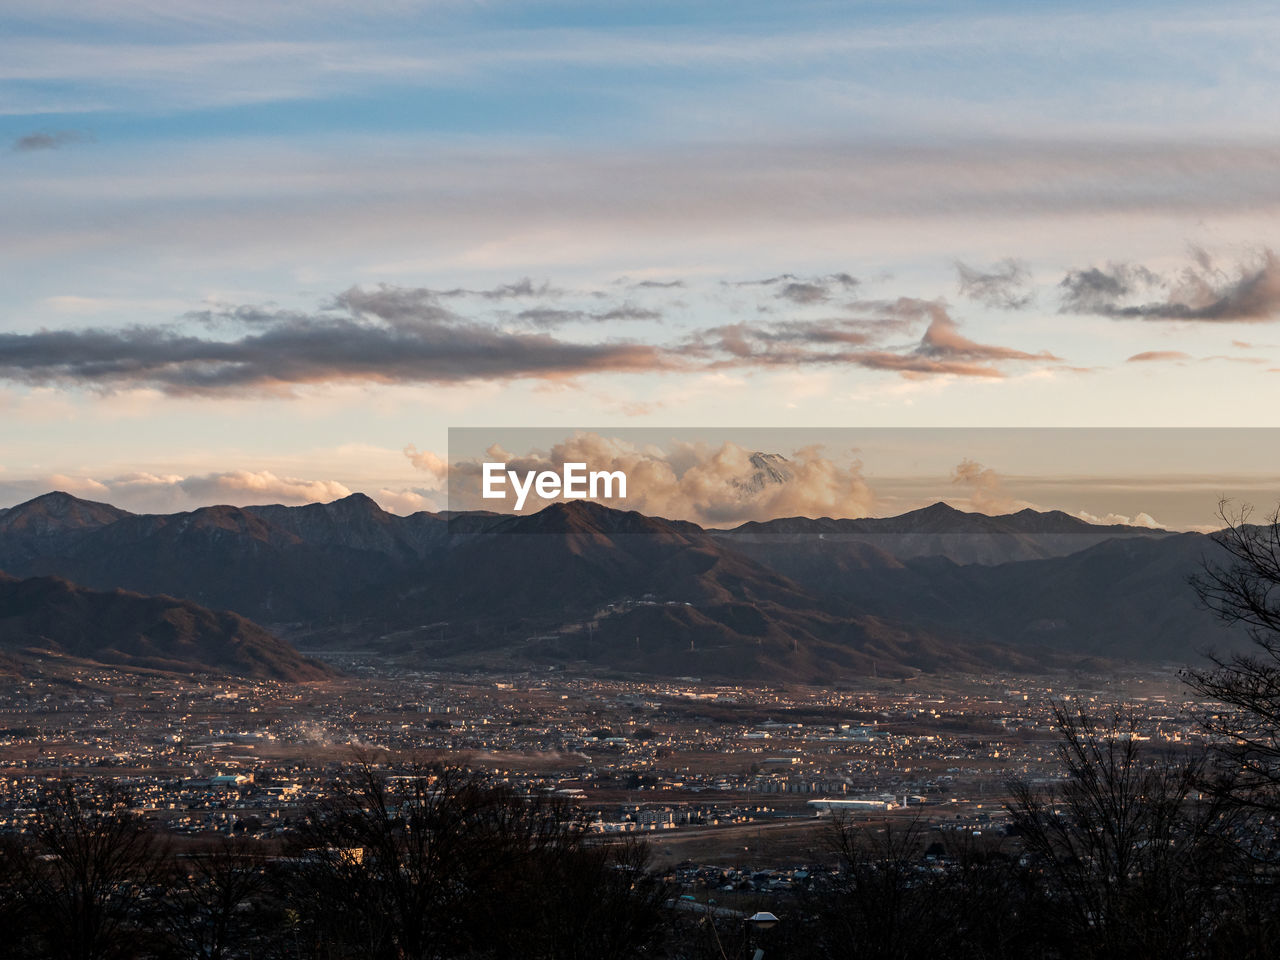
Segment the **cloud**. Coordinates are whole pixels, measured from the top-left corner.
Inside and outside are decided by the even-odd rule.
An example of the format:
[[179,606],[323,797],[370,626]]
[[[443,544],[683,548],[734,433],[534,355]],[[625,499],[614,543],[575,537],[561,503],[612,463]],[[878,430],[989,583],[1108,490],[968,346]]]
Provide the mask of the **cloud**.
[[55,150],[73,144],[88,142],[92,140],[90,136],[82,132],[71,130],[62,130],[50,132],[34,132],[15,139],[12,144],[12,150],[16,152],[28,152],[44,150]]
[[[858,301],[847,305],[858,315],[817,320],[787,321],[770,324],[736,323],[698,332],[686,346],[686,353],[719,355],[711,357],[713,366],[844,365],[897,372],[908,378],[947,375],[998,378],[1004,375],[997,364],[1012,362],[1062,363],[1060,358],[1046,351],[1033,353],[1009,347],[978,343],[962,335],[943,302],[903,297],[893,301]],[[891,335],[905,332],[927,320],[927,326],[919,342],[909,347],[870,349]]]
[[1111,513],[1102,516],[1098,516],[1082,510],[1073,515],[1092,524],[1103,525],[1118,525],[1142,527],[1152,529],[1167,529],[1166,527],[1146,512],[1140,512],[1134,516]]
[[439,304],[440,292],[424,288],[405,288],[382,284],[372,290],[354,286],[334,297],[333,306],[339,309],[345,309],[356,315],[368,315],[388,321],[417,321],[427,323],[445,323],[459,319],[456,314]]
[[1047,351],[1033,353],[1010,347],[975,342],[960,333],[958,324],[949,315],[940,302],[926,304],[931,320],[919,344],[912,350],[902,353],[880,351],[863,354],[855,359],[861,365],[877,369],[895,370],[908,377],[939,375],[997,378],[1005,376],[996,364],[1006,362],[1033,362],[1059,364],[1062,359]]
[[968,458],[964,458],[954,469],[951,479],[952,484],[968,488],[968,505],[975,511],[990,515],[1006,514],[1025,508],[1034,508],[1033,504],[1010,496],[1004,489],[1002,479],[996,471]]
[[[1217,267],[1207,252],[1192,250],[1193,263],[1174,275],[1162,275],[1143,266],[1121,263],[1070,271],[1061,282],[1063,312],[1093,314],[1119,319],[1140,319],[1166,321],[1257,322],[1272,320],[1280,309],[1280,261],[1271,249],[1264,249],[1252,260],[1226,270]],[[1163,300],[1148,299],[1163,294]]]
[[852,354],[845,352],[826,352],[822,348],[834,345],[861,346],[877,338],[877,334],[866,322],[858,320],[833,319],[814,321],[791,321],[768,325],[752,324],[744,322],[711,328],[697,334],[689,346],[706,353],[722,355],[728,359],[712,361],[718,364],[786,365],[847,362]]
[[668,281],[644,280],[630,284],[630,286],[636,289],[670,289],[683,288],[685,285],[685,281],[677,279]]
[[607,310],[594,312],[584,310],[562,309],[546,307],[537,307],[523,310],[516,314],[517,319],[539,327],[548,328],[574,322],[652,321],[659,320],[663,317],[659,311],[630,304],[623,304]]
[[550,298],[564,295],[565,291],[551,286],[547,280],[538,285],[531,279],[526,277],[509,284],[502,284],[491,288],[475,290],[460,288],[433,292],[442,297],[477,297],[488,300],[502,300],[522,298]]
[[[951,480],[953,484],[969,488],[968,504],[976,511],[990,515],[1002,515],[1024,509],[1043,510],[1040,506],[1028,501],[1014,497],[1005,490],[1003,477],[994,470],[965,457],[954,469]],[[1111,513],[1100,516],[1080,510],[1073,515],[1091,524],[1137,526],[1164,530],[1164,526],[1147,513],[1141,512],[1133,516]]]
[[1191,360],[1190,355],[1180,351],[1145,351],[1128,357],[1126,361],[1130,363],[1181,361]]
[[799,305],[807,305],[827,302],[837,290],[844,291],[851,291],[859,285],[859,281],[848,273],[839,272],[805,279],[789,273],[780,274],[762,279],[730,282],[729,286],[744,287],[758,286],[775,287],[774,297]]
[[516,299],[556,299],[564,296],[566,291],[551,286],[549,282],[536,283],[526,276],[514,282],[481,289],[453,288],[403,287],[383,283],[371,289],[354,286],[334,297],[332,306],[389,320],[426,316],[446,319],[456,316],[439,303],[443,299],[477,298],[489,301],[500,301]]
[[479,379],[554,378],[609,371],[647,371],[676,368],[680,359],[657,347],[633,342],[572,342],[544,334],[510,333],[488,323],[460,318],[425,296],[395,290],[361,291],[353,288],[334,301],[345,313],[322,311],[314,314],[249,308],[204,312],[204,321],[246,324],[252,328],[239,338],[217,339],[187,334],[165,327],[41,331],[24,334],[0,334],[0,377],[24,384],[71,384],[106,389],[128,386],[152,386],[174,395],[210,394],[235,389],[285,390],[297,384],[346,381],[389,383],[448,383]]
[[[675,342],[616,337],[614,324],[633,321],[662,322],[662,311],[626,301],[592,308],[537,305],[515,312],[478,302],[444,305],[448,291],[385,285],[347,288],[311,311],[257,305],[224,304],[184,314],[177,323],[117,328],[45,329],[27,333],[0,333],[0,379],[19,384],[85,387],[103,392],[142,387],[178,396],[214,395],[242,391],[288,396],[298,385],[324,383],[428,384],[533,379],[548,382],[601,373],[704,372],[730,367],[760,368],[840,365],[897,372],[910,378],[949,375],[999,378],[1006,363],[1061,363],[1055,354],[977,342],[963,335],[942,301],[903,297],[893,300],[855,300],[839,305],[834,316],[725,324],[684,333]],[[591,324],[595,329],[553,334],[552,329],[570,324]],[[837,286],[857,284],[848,274],[833,274],[824,279]],[[927,325],[916,343],[892,344],[889,338],[912,337],[922,324]]]
[[[507,463],[510,470],[560,470],[564,462],[586,462],[592,470],[623,470],[628,478],[626,502],[609,501],[609,505],[669,519],[689,520],[703,525],[722,526],[786,516],[833,517],[868,516],[875,503],[875,495],[861,474],[860,462],[836,462],[814,447],[786,452],[786,482],[770,482],[759,464],[751,461],[755,452],[728,442],[718,446],[675,442],[666,448],[637,444],[593,433],[580,433],[552,446],[549,450],[513,453],[494,447],[484,457]],[[497,501],[480,499],[480,459],[459,461],[451,464],[449,509],[494,509]],[[522,512],[528,513],[549,503],[531,494]]]
[[922,339],[918,352],[929,357],[940,358],[991,361],[996,360],[1041,361],[1060,362],[1060,358],[1046,351],[1031,353],[1013,348],[977,343],[961,335],[957,323],[945,313],[939,312],[933,318]]
[[440,509],[435,499],[429,495],[429,491],[409,489],[396,490],[382,488],[372,494],[373,499],[386,511],[402,515],[407,515],[421,511],[434,512]]
[[266,498],[266,502],[296,503],[327,502],[351,495],[351,489],[338,481],[308,480],[290,477],[279,477],[269,471],[231,471],[184,478],[178,484],[187,494],[200,501],[244,503],[255,498]]
[[49,476],[46,483],[42,484],[50,489],[59,490],[79,497],[100,499],[110,495],[111,491],[110,486],[92,478],[86,477],[71,476],[63,474],[54,474]]
[[1030,272],[1025,262],[1008,257],[984,271],[957,261],[955,265],[959,278],[959,291],[962,296],[993,308],[1011,310],[1027,307],[1032,301],[1034,296],[1030,288]]
[[[340,481],[283,476],[270,471],[231,470],[189,475],[134,472],[107,478],[57,474],[29,479],[5,486],[5,492],[23,500],[56,489],[83,498],[106,502],[139,513],[187,511],[219,503],[242,507],[280,503],[289,506],[332,502],[352,495],[354,489]],[[404,515],[441,509],[436,495],[444,491],[444,463],[429,453],[420,453],[410,447],[404,453],[431,477],[425,486],[396,489],[385,487],[368,492],[387,511]],[[439,469],[433,476],[432,459]]]
[[821,303],[829,299],[829,291],[825,285],[817,283],[792,282],[786,284],[778,291],[777,296],[797,304]]
[[284,476],[268,471],[232,470],[193,475],[134,472],[107,478],[55,474],[24,484],[36,493],[57,489],[85,498],[108,502],[124,508],[142,512],[188,510],[211,504],[226,504],[241,506],[281,503],[295,505],[336,500],[350,495],[353,491],[342,482]]
[[795,275],[788,273],[776,275],[761,279],[734,281],[723,281],[726,285],[739,287],[758,286],[770,286],[787,281],[793,281],[798,279]]
[[419,451],[414,444],[409,444],[404,449],[404,454],[415,468],[427,474],[430,479],[429,483],[432,490],[443,490],[447,481],[448,469],[446,461],[431,451]]
[[548,328],[585,319],[587,315],[584,311],[539,307],[521,311],[516,315],[517,319],[536,326]]

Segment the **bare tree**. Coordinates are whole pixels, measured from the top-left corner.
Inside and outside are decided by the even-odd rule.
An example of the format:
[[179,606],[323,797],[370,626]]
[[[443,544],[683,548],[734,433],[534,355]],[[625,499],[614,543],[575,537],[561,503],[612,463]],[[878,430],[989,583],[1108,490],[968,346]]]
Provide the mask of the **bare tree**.
[[220,835],[209,849],[173,858],[164,877],[165,887],[158,912],[160,924],[166,932],[170,951],[193,960],[222,960],[237,953],[256,933],[250,915],[257,911],[268,886],[263,861],[248,841]]
[[15,957],[30,956],[31,917],[25,902],[25,878],[30,874],[32,854],[28,846],[20,841],[18,837],[5,834],[0,836],[0,930],[5,932],[0,945],[0,957]]
[[[808,900],[806,912],[811,915],[815,950],[803,955],[882,960],[900,960],[933,955],[967,958],[1029,957],[1033,955],[1017,914],[1025,896],[1019,872],[998,843],[981,841],[958,833],[940,834],[932,844],[930,826],[919,820],[899,824],[891,820],[879,826],[857,825],[839,818],[833,822],[829,843],[840,864],[839,878]],[[925,851],[935,843],[943,849],[943,859],[926,861]]]
[[295,880],[295,901],[317,955],[328,957],[411,958],[511,956],[609,958],[630,956],[657,936],[664,891],[646,872],[646,851],[637,845],[601,846],[586,842],[581,816],[561,801],[521,797],[507,787],[489,785],[474,775],[448,768],[416,768],[389,775],[362,761],[343,791],[310,818]]
[[24,897],[42,946],[41,955],[69,960],[119,960],[144,953],[144,935],[148,926],[143,913],[148,891],[157,880],[161,862],[159,843],[142,819],[129,811],[128,797],[113,785],[102,785],[92,797],[88,788],[67,782],[43,797],[34,826],[35,856],[22,860]]
[[1229,624],[1244,625],[1253,641],[1253,652],[1211,655],[1212,667],[1185,671],[1186,682],[1201,696],[1224,704],[1224,709],[1207,712],[1201,722],[1218,740],[1220,751],[1229,763],[1229,793],[1238,802],[1280,814],[1280,507],[1270,514],[1265,524],[1250,523],[1251,509],[1246,505],[1233,512],[1227,500],[1219,503],[1219,515],[1225,526],[1212,538],[1225,549],[1228,559],[1224,564],[1206,560],[1191,582],[1202,603]]
[[1038,791],[1024,783],[1013,783],[1012,821],[1041,877],[1044,896],[1040,905],[1048,924],[1059,931],[1064,946],[1056,955],[1071,957],[1177,958],[1207,955],[1208,933],[1230,921],[1222,896],[1224,881],[1235,867],[1229,812],[1216,796],[1201,797],[1202,763],[1142,755],[1135,725],[1117,717],[1102,726],[1083,712],[1072,715],[1059,706],[1054,713],[1063,738],[1058,750],[1068,777],[1059,791]]

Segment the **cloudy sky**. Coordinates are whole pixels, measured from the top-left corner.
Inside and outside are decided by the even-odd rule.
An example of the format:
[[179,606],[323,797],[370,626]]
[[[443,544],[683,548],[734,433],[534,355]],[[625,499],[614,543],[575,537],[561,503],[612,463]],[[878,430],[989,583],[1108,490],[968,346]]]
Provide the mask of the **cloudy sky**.
[[[1166,427],[1266,426],[1280,396],[1280,94],[1280,14],[1267,5],[734,2],[557,3],[372,0],[368,3],[103,0],[64,5],[9,0],[0,26],[0,506],[54,487],[140,509],[176,509],[209,502],[308,502],[362,489],[397,511],[440,505],[435,471],[451,426]],[[1021,470],[1015,450],[967,454],[936,473],[943,493],[965,459],[1002,474]],[[1280,477],[1280,465],[1248,463],[1250,482]],[[1110,470],[1103,453],[1081,475]]]

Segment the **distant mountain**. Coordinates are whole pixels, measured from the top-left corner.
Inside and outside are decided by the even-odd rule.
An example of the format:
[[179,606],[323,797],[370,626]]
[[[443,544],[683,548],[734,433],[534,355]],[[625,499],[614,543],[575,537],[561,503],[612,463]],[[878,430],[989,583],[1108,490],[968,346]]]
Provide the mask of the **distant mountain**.
[[[964,639],[950,631],[926,631],[865,616],[841,598],[820,596],[727,547],[693,523],[667,521],[582,501],[554,504],[534,515],[508,517],[455,544],[436,566],[415,581],[392,586],[380,608],[387,615],[416,612],[421,626],[385,633],[378,648],[388,653],[464,663],[558,662],[583,661],[613,668],[656,673],[747,678],[788,678],[822,682],[835,674],[879,672],[893,676],[941,668],[972,669],[998,664],[1006,668],[1034,669],[1035,656]],[[1060,666],[1070,658],[1048,656]]]
[[790,482],[794,477],[790,461],[783,455],[758,452],[750,454],[749,462],[753,470],[752,474],[748,477],[731,481],[735,487],[748,494],[758,493],[772,486],[779,486]]
[[41,555],[58,552],[88,532],[108,526],[132,514],[113,506],[80,499],[59,490],[38,497],[0,513],[0,569],[20,568]]
[[12,526],[14,514],[43,522],[44,535],[31,532],[36,523],[25,519],[16,536],[0,528],[0,568],[18,576],[59,575],[96,589],[121,588],[188,598],[213,608],[234,610],[259,622],[276,624],[342,617],[361,604],[364,592],[396,576],[444,541],[446,522],[427,513],[404,518],[385,513],[365,495],[357,494],[333,503],[294,507],[249,507],[215,506],[171,515],[135,515],[69,498],[57,501],[57,517],[71,517],[56,524],[41,520],[47,511],[40,498],[12,509],[0,522]]
[[379,554],[391,557],[420,558],[441,545],[448,532],[446,520],[438,515],[424,512],[402,517],[385,512],[368,495],[357,493],[330,503],[316,503],[295,507],[272,505],[246,507],[245,511],[295,535],[299,541],[315,546],[336,547]]
[[559,503],[529,516],[486,513],[391,515],[363,494],[307,506],[210,507],[172,515],[138,515],[56,494],[14,507],[0,517],[0,568],[19,576],[55,574],[96,589],[117,588],[184,597],[206,607],[232,610],[306,644],[369,649],[413,663],[466,665],[588,662],[603,667],[680,675],[815,678],[841,672],[897,674],[922,670],[1035,669],[1103,656],[1186,661],[1206,646],[1237,641],[1197,606],[1185,579],[1218,547],[1208,538],[1133,527],[1092,525],[1063,513],[1025,511],[991,518],[938,504],[894,518],[854,520],[788,518],[716,531],[585,502]]
[[187,601],[120,591],[102,592],[88,590],[53,576],[19,580],[0,573],[0,651],[8,663],[19,663],[41,652],[128,668],[147,668],[188,673],[193,671],[293,681],[321,679],[333,675],[329,668],[298,653],[292,646],[235,613],[213,611]]
[[[941,502],[891,518],[831,519],[788,518],[746,523],[730,530],[712,532],[751,556],[784,570],[792,564],[790,544],[801,543],[801,557],[812,552],[811,540],[821,539],[834,557],[846,549],[838,544],[868,545],[900,560],[939,555],[958,563],[993,564],[1068,555],[1115,537],[1168,537],[1167,531],[1143,527],[1092,524],[1060,511],[1039,512],[1028,509],[998,517],[961,511]],[[854,556],[863,555],[860,545],[848,548]]]
[[867,615],[907,622],[925,632],[942,629],[970,639],[1029,649],[1039,647],[1086,656],[1185,662],[1196,661],[1207,648],[1237,648],[1245,643],[1244,631],[1228,629],[1211,613],[1201,608],[1187,580],[1200,570],[1202,561],[1229,562],[1224,550],[1210,537],[1199,534],[1181,534],[1155,538],[1134,537],[1110,539],[1066,556],[991,565],[956,563],[942,556],[899,560],[864,542],[835,543],[808,538],[773,554],[781,570],[817,595],[840,596]]
[[22,534],[36,536],[51,536],[67,531],[90,529],[108,525],[131,513],[110,505],[81,499],[60,491],[52,491],[0,513],[0,532],[7,536]]
[[[1110,540],[1068,556],[990,567],[949,567],[936,561],[917,561],[912,573],[930,584],[928,596],[933,616],[968,633],[1005,643],[1043,645],[1096,656],[1193,661],[1208,648],[1241,647],[1247,642],[1243,629],[1228,630],[1214,615],[1202,608],[1188,582],[1204,560],[1225,565],[1230,559],[1224,548],[1207,535],[1186,533],[1158,539],[1136,537]],[[915,608],[922,617],[926,613],[919,604]]]
[[446,616],[479,617],[497,615],[525,617],[590,615],[606,604],[650,598],[683,603],[775,603],[810,608],[819,602],[792,582],[719,544],[695,524],[647,517],[636,512],[622,512],[585,501],[554,504],[533,515],[508,517],[486,526],[482,532],[454,543],[437,561],[425,582],[409,587],[411,596],[421,597],[427,608]]

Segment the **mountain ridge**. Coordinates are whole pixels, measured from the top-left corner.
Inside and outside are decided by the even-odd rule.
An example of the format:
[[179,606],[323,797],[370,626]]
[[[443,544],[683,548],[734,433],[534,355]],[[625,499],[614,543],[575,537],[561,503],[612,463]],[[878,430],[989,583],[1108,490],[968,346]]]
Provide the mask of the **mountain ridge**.
[[[361,493],[325,504],[206,507],[175,514],[133,514],[97,503],[81,507],[65,494],[12,508],[0,518],[58,515],[57,523],[11,523],[0,535],[0,567],[23,577],[55,574],[96,590],[118,588],[185,598],[202,606],[235,612],[311,647],[363,648],[406,662],[457,665],[574,663],[673,675],[816,677],[833,670],[879,669],[883,675],[927,669],[1033,669],[1107,655],[1183,660],[1222,634],[1215,620],[1195,607],[1184,580],[1213,541],[1133,527],[1096,526],[1062,512],[977,515],[940,503],[892,519],[785,518],[721,531],[582,501],[555,503],[536,513],[389,514]],[[1068,595],[1084,613],[1063,606]]]
[[165,596],[148,596],[129,591],[92,591],[59,577],[14,578],[0,571],[0,649],[21,660],[34,650],[121,667],[209,673],[291,681],[324,679],[335,675],[331,669],[300,654],[291,646],[245,618],[228,611],[213,611],[188,601]]

